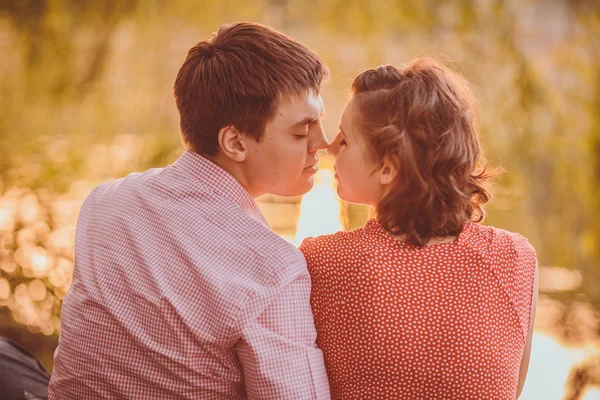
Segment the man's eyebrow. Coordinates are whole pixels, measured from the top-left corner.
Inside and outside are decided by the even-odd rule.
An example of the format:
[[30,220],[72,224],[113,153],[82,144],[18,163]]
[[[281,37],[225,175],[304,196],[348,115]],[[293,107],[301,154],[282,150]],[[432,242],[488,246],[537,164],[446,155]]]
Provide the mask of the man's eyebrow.
[[301,126],[309,124],[318,122],[319,120],[313,118],[307,117],[309,118],[304,118],[304,119],[294,124],[295,127]]

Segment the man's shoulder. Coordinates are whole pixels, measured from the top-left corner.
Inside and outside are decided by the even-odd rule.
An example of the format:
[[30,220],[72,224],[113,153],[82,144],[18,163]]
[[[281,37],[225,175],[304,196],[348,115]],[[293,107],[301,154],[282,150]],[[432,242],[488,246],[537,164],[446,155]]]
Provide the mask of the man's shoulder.
[[281,270],[291,268],[296,269],[300,268],[305,270],[306,266],[305,260],[300,251],[291,243],[287,241],[275,233],[267,226],[248,215],[244,214],[241,218],[246,221],[243,234],[235,236],[243,241],[244,247],[258,256],[266,267],[271,270],[273,274]]
[[148,189],[146,182],[154,176],[160,173],[161,168],[156,168],[141,172],[133,172],[124,177],[101,183],[91,190],[82,204],[80,212],[80,216],[85,216],[88,214],[112,214],[129,206],[133,207],[136,202],[135,199],[146,196]]
[[121,196],[129,192],[134,192],[140,190],[147,183],[152,180],[157,178],[167,168],[154,168],[141,172],[132,172],[123,177],[104,182],[96,186],[88,195],[86,199],[115,196]]
[[[92,191],[84,204],[84,208],[94,203],[94,215],[106,209],[112,214],[122,214],[133,208],[137,216],[143,212],[161,219],[173,222],[172,226],[164,228],[177,231],[185,230],[186,242],[196,243],[195,248],[203,244],[213,249],[211,253],[218,254],[222,253],[225,259],[246,260],[262,264],[262,276],[274,275],[286,269],[306,270],[304,258],[297,248],[276,234],[262,221],[252,216],[241,207],[205,187],[201,182],[191,180],[174,169],[167,167],[151,169],[144,172],[130,174],[125,177],[101,184]],[[123,223],[131,220],[127,217]]]

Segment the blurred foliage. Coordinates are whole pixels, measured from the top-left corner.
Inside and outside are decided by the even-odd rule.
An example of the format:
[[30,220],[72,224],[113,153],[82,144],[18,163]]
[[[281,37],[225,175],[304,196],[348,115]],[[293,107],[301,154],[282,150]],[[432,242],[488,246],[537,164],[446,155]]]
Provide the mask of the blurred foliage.
[[564,400],[577,400],[581,399],[587,389],[591,387],[600,387],[600,355],[587,359],[572,369],[568,377],[567,392],[565,393]]
[[[228,21],[252,20],[268,24],[298,39],[321,55],[329,65],[333,76],[322,92],[327,106],[325,129],[333,138],[352,78],[361,70],[385,63],[400,65],[425,54],[438,58],[462,72],[473,84],[481,105],[482,138],[489,158],[509,171],[496,190],[496,200],[490,205],[488,223],[524,234],[536,247],[541,265],[553,265],[579,270],[584,278],[578,290],[549,294],[566,305],[586,301],[600,310],[600,35],[600,3],[596,1],[406,0],[323,0],[316,2],[281,0],[163,1],[0,0],[0,257],[0,331],[16,332],[26,326],[33,335],[49,335],[52,346],[59,331],[60,303],[70,283],[74,228],[79,206],[94,184],[173,161],[180,152],[177,115],[172,98],[172,83],[189,47]],[[347,227],[358,227],[365,219],[365,208],[345,204]]]

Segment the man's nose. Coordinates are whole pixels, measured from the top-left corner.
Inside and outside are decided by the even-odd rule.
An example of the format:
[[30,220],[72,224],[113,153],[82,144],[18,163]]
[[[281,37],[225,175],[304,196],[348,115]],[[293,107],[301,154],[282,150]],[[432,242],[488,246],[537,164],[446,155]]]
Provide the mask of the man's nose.
[[309,151],[314,152],[328,148],[328,141],[321,124],[319,123],[318,129],[315,129],[313,137],[311,138]]

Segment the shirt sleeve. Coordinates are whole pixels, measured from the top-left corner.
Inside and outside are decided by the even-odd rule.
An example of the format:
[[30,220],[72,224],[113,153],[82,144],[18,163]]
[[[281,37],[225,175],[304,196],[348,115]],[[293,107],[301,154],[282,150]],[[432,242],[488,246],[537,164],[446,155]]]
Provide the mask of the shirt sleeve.
[[237,346],[237,352],[242,365],[248,399],[272,400],[276,399],[312,399],[321,400],[330,398],[328,380],[326,374],[322,352],[315,346],[316,332],[309,301],[310,293],[310,279],[308,274],[302,274],[285,286],[274,298],[258,318],[250,322],[243,328],[241,338]]

